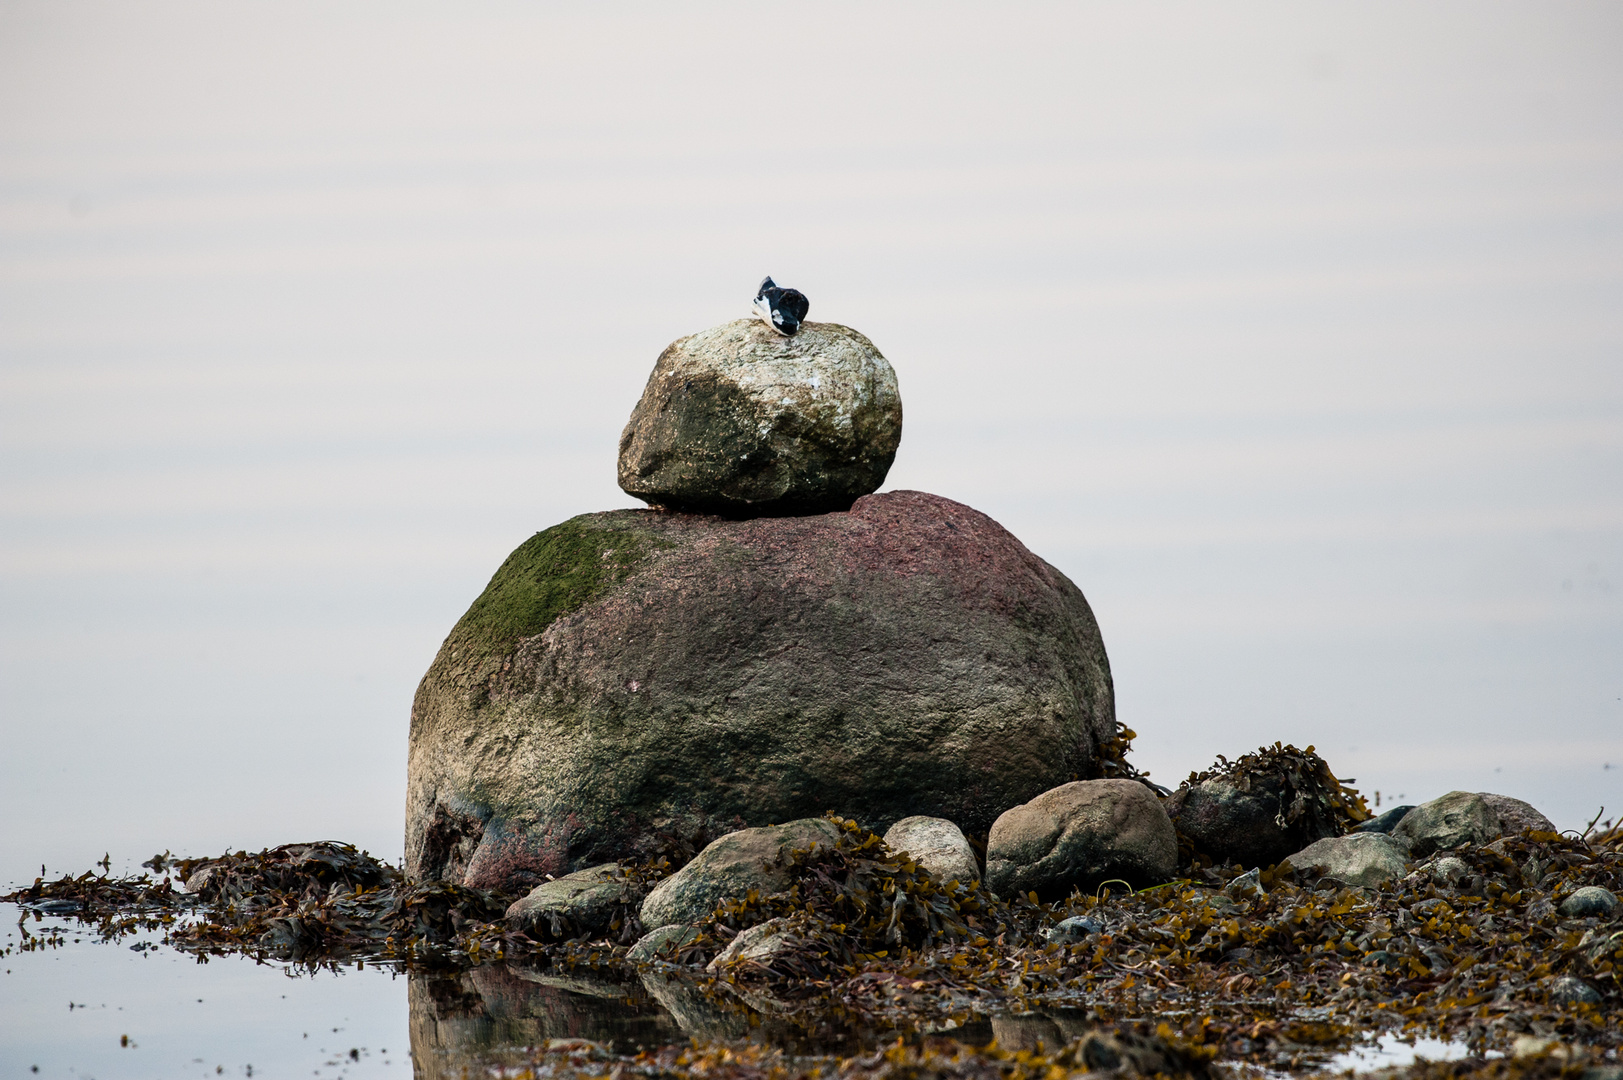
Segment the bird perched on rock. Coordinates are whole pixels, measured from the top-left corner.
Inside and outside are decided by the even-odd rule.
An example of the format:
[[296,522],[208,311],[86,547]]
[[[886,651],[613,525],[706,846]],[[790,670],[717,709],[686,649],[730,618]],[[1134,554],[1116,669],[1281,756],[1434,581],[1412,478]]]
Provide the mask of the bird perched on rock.
[[778,287],[769,276],[762,281],[753,303],[754,311],[776,331],[786,336],[792,336],[798,331],[809,309],[809,300],[797,290]]

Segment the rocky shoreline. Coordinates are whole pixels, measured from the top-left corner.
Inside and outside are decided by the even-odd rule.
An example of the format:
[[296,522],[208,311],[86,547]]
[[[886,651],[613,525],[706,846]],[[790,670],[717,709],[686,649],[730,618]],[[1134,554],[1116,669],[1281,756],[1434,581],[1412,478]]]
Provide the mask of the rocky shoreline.
[[[441,1038],[469,1011],[511,1009],[511,980],[609,1000],[639,986],[694,1048],[612,1056],[618,1065],[684,1074],[675,1058],[699,1062],[725,1044],[743,1076],[775,1054],[838,1043],[837,1033],[858,1029],[902,1045],[876,1058],[858,1052],[818,1068],[844,1075],[866,1068],[908,1075],[925,1060],[1005,1075],[1038,1061],[1069,1073],[1158,1071],[1199,1077],[1223,1070],[1306,1071],[1374,1035],[1425,1036],[1467,1045],[1475,1054],[1447,1074],[1616,1077],[1623,1025],[1617,966],[1623,961],[1623,830],[1593,831],[1585,838],[1529,828],[1485,840],[1466,838],[1405,862],[1402,873],[1365,886],[1287,860],[1271,867],[1205,866],[1196,854],[1170,883],[1134,890],[1114,881],[1049,902],[1032,893],[994,896],[983,882],[943,877],[855,822],[825,817],[724,837],[679,868],[667,856],[640,866],[598,871],[517,897],[443,882],[421,884],[343,844],[303,844],[210,860],[152,860],[153,874],[130,880],[84,875],[37,883],[4,899],[96,926],[109,941],[140,927],[164,928],[171,947],[315,967],[388,964],[414,974],[413,1026]],[[531,1069],[602,1068],[604,1049],[548,1046],[579,1031],[543,1010],[496,1040],[460,1044],[461,1061],[529,1058]],[[924,837],[942,866],[966,851],[915,821],[898,834]],[[975,1048],[942,1042],[956,1032],[975,1039]]]
[[[1277,743],[1195,774],[1169,792],[1131,766],[1101,632],[1080,589],[985,514],[927,492],[877,492],[901,441],[901,403],[894,372],[870,340],[845,326],[797,322],[794,333],[740,320],[674,342],[661,356],[620,442],[619,482],[650,509],[587,514],[538,533],[512,553],[447,637],[412,703],[404,865],[393,868],[343,843],[306,843],[203,860],[154,856],[144,877],[42,880],[5,898],[30,912],[76,918],[109,939],[158,928],[175,949],[317,968],[381,963],[409,972],[418,1076],[789,1078],[961,1077],[1047,1080],[1076,1075],[1259,1076],[1312,1071],[1374,1036],[1433,1037],[1469,1048],[1464,1062],[1410,1065],[1404,1075],[1622,1079],[1623,828],[1561,834],[1536,808],[1506,795],[1457,791],[1379,814],[1313,750]],[[581,1038],[596,1003],[618,1001],[632,989],[657,1007],[647,1030],[664,1045],[630,1055]]]

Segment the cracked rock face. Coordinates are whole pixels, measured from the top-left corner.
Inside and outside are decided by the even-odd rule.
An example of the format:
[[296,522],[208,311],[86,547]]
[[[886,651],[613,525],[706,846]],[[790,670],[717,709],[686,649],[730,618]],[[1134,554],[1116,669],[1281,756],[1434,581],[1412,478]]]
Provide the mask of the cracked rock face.
[[414,877],[516,889],[598,863],[650,855],[663,834],[694,839],[836,811],[879,831],[913,814],[946,818],[969,830],[985,829],[1005,810],[1075,776],[1098,776],[1101,750],[1115,735],[1112,683],[1098,625],[1078,588],[988,517],[964,505],[918,491],[862,497],[848,512],[741,520],[645,509],[585,515],[538,534],[513,553],[449,635],[416,694],[409,749],[406,868]]
[[619,443],[618,483],[625,492],[656,506],[736,517],[809,514],[848,509],[856,499],[879,489],[892,463],[901,437],[902,409],[894,370],[870,341],[855,330],[833,323],[806,323],[795,337],[780,336],[759,320],[739,320],[674,341],[661,355]]

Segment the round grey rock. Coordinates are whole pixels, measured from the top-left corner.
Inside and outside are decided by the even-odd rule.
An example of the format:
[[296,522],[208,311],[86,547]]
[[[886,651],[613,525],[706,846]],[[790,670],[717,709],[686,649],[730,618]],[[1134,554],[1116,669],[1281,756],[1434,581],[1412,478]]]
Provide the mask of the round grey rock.
[[904,817],[929,814],[980,831],[1005,810],[1075,776],[1099,776],[1102,751],[1116,736],[1110,671],[1098,627],[1080,590],[987,516],[938,496],[904,491],[865,496],[846,513],[733,520],[644,509],[585,515],[538,534],[511,555],[443,643],[413,702],[408,760],[406,870],[414,878],[513,890],[606,861],[634,862],[657,854],[660,833],[708,839],[736,829],[835,812],[881,831]]
[[986,885],[1000,897],[1034,890],[1042,899],[1061,898],[1075,888],[1091,890],[1110,879],[1123,879],[1136,888],[1170,880],[1177,864],[1177,839],[1171,822],[1156,795],[1147,786],[1125,778],[1070,782],[1045,792],[1029,802],[1004,812],[992,826],[988,840]]
[[791,882],[786,868],[779,864],[784,853],[818,844],[832,846],[840,837],[840,828],[825,818],[809,818],[778,825],[739,830],[710,843],[683,868],[657,884],[643,902],[639,918],[647,931],[673,924],[694,924],[706,917],[723,898],[743,898],[753,888],[763,895],[786,890]]
[[1602,1004],[1603,998],[1594,988],[1581,979],[1571,976],[1559,976],[1551,982],[1550,997],[1551,1003],[1560,1006],[1568,1006],[1581,1004],[1596,1005]]
[[1620,903],[1618,897],[1608,889],[1598,886],[1585,886],[1576,890],[1565,898],[1559,908],[1561,914],[1570,917],[1594,917],[1609,918],[1618,913]]
[[1370,831],[1320,839],[1288,857],[1292,867],[1301,870],[1311,869],[1349,885],[1371,888],[1402,875],[1406,866],[1408,852],[1406,847],[1385,834]]
[[765,965],[792,947],[791,922],[788,918],[778,917],[742,930],[732,940],[706,967],[713,972],[737,964]]
[[1317,839],[1335,834],[1334,824],[1306,814],[1293,823],[1285,818],[1295,794],[1284,785],[1284,778],[1270,770],[1260,775],[1217,775],[1193,784],[1183,784],[1168,800],[1165,808],[1177,827],[1203,852],[1220,862],[1233,862],[1248,868],[1270,866]]
[[1501,835],[1518,836],[1528,829],[1544,832],[1557,832],[1556,827],[1545,815],[1527,802],[1507,796],[1481,791],[1480,796],[1494,812],[1499,820]]
[[1390,834],[1396,826],[1408,812],[1414,809],[1414,805],[1400,805],[1389,809],[1377,816],[1361,823],[1354,827],[1354,831]]
[[646,933],[628,950],[627,959],[633,962],[641,961],[646,962],[658,959],[670,959],[677,950],[697,939],[700,932],[694,927],[681,924],[670,924]]
[[1498,838],[1503,832],[1498,814],[1480,794],[1454,791],[1416,807],[1404,816],[1392,832],[1392,836],[1408,843],[1414,858],[1424,858],[1438,851],[1452,849],[1463,843],[1484,844]]
[[892,852],[905,853],[922,867],[944,882],[955,880],[968,886],[979,881],[980,873],[973,849],[957,825],[947,819],[916,815],[905,818],[892,825],[884,834],[883,839]]
[[508,907],[505,920],[509,928],[537,936],[572,936],[581,932],[600,933],[608,930],[616,909],[622,905],[638,903],[643,897],[642,890],[624,877],[618,864],[607,863],[569,874],[536,886],[531,892]]
[[1048,942],[1066,945],[1083,941],[1102,932],[1103,928],[1102,924],[1093,918],[1082,916],[1071,916],[1044,930],[1042,935]]
[[779,335],[759,320],[739,320],[674,341],[661,355],[620,441],[618,480],[624,492],[657,506],[737,516],[817,513],[844,509],[882,484],[899,446],[903,412],[894,370],[865,336],[839,324],[807,322],[792,338]]

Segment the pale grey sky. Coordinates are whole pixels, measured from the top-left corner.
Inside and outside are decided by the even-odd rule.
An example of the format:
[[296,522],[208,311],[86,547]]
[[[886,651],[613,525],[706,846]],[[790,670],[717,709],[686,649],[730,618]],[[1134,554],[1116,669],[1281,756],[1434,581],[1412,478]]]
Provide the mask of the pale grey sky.
[[1528,797],[1566,828],[1623,805],[1623,56],[1623,9],[1614,4],[1372,3],[823,6],[771,23],[758,5],[77,4],[0,2],[0,666],[0,880],[116,858],[334,836],[399,854],[408,701],[442,637],[506,553],[532,532],[580,512],[632,504],[614,485],[614,444],[656,356],[671,339],[742,314],[765,273],[808,293],[812,315],[862,329],[898,369],[907,429],[887,487],[928,489],[986,510],[1081,585],[1098,613],[1140,762],[1164,782],[1274,739],[1313,744],[1366,791],[1422,799],[1456,787]]

